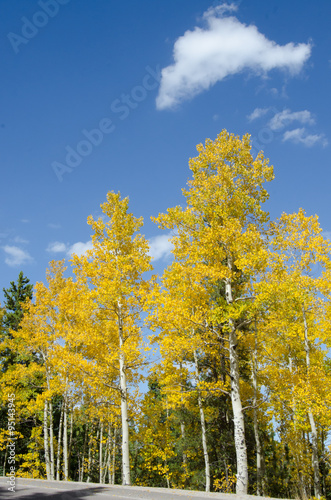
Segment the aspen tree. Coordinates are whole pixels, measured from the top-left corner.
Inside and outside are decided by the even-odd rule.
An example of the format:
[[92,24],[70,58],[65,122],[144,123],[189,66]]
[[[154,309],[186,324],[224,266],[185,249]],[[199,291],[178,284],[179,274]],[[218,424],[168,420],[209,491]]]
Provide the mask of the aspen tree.
[[[42,283],[37,283],[35,287],[35,303],[29,302],[24,306],[24,313],[20,329],[12,332],[12,345],[17,350],[32,354],[36,362],[30,364],[26,367],[21,367],[27,374],[36,369],[43,372],[44,378],[44,386],[39,388],[43,391],[38,395],[34,404],[43,408],[43,420],[44,450],[47,479],[54,479],[60,475],[59,469],[62,434],[57,435],[59,440],[56,461],[54,448],[55,442],[53,415],[54,411],[53,400],[55,395],[61,395],[64,399],[63,413],[61,423],[63,434],[64,477],[68,479],[67,426],[67,410],[69,394],[69,384],[68,355],[64,344],[68,333],[74,325],[74,319],[68,317],[68,311],[73,309],[73,290],[76,290],[76,295],[83,290],[77,288],[72,279],[64,278],[64,261],[52,261],[47,272],[47,286]],[[82,292],[80,296],[83,303]]]
[[[265,277],[255,288],[261,292],[259,300],[264,299],[266,311],[264,328],[267,333],[265,345],[271,362],[267,370],[269,375],[268,380],[275,383],[271,399],[282,413],[284,406],[291,402],[294,439],[302,441],[290,443],[297,462],[298,485],[303,492],[309,487],[304,481],[302,472],[304,440],[298,436],[307,428],[306,420],[308,416],[311,439],[312,460],[315,496],[319,498],[321,493],[317,423],[321,419],[325,409],[330,403],[327,389],[330,385],[324,366],[325,355],[321,346],[328,336],[330,328],[325,318],[325,298],[322,294],[325,287],[325,277],[320,273],[330,267],[329,257],[331,246],[323,237],[317,217],[307,217],[301,208],[297,214],[283,214],[280,219],[270,225],[271,238],[270,243],[272,252],[269,271]],[[307,466],[306,483],[309,479],[309,467]]]
[[[188,182],[188,190],[183,190],[187,203],[186,208],[176,207],[156,219],[160,227],[178,230],[178,236],[173,239],[175,245],[174,254],[176,260],[184,260],[190,268],[195,281],[199,280],[209,291],[211,296],[213,287],[222,285],[225,290],[225,299],[216,309],[210,306],[209,322],[222,324],[223,331],[227,334],[229,346],[231,389],[231,396],[234,419],[235,439],[237,462],[237,476],[236,493],[246,495],[248,486],[248,471],[244,421],[239,383],[240,378],[237,346],[241,337],[241,327],[249,321],[250,304],[248,283],[265,264],[264,226],[268,218],[261,205],[269,197],[262,184],[273,179],[272,169],[261,152],[254,160],[251,153],[250,136],[245,134],[242,139],[223,130],[214,141],[207,139],[204,147],[201,143],[197,147],[199,156],[190,160],[189,164],[194,178]],[[246,274],[247,282],[238,286],[238,276]]]
[[[98,354],[95,359],[98,364],[98,358],[103,356],[104,361],[113,370],[117,364],[116,370],[119,381],[118,389],[120,396],[122,431],[122,481],[124,485],[130,485],[129,432],[128,384],[137,383],[139,378],[138,369],[144,359],[141,352],[142,344],[141,330],[138,324],[140,315],[149,285],[142,277],[143,273],[151,270],[150,258],[148,254],[148,241],[138,233],[143,224],[142,218],[137,218],[128,212],[129,198],[121,199],[120,194],[109,192],[107,196],[107,201],[101,205],[106,222],[101,218],[94,220],[92,216],[88,218],[88,223],[93,229],[92,241],[93,247],[85,256],[79,257],[74,255],[73,262],[76,274],[86,279],[90,287],[94,302],[97,306],[96,314],[103,331],[95,332]],[[114,379],[107,382],[112,390],[116,390]]]
[[[171,408],[179,411],[184,407],[191,408],[194,400],[198,402],[200,419],[202,448],[205,465],[205,490],[210,492],[210,469],[207,438],[207,432],[203,396],[214,391],[220,391],[227,392],[224,384],[220,382],[217,386],[202,381],[198,364],[198,352],[207,353],[214,359],[219,353],[215,354],[215,347],[211,348],[208,343],[208,330],[206,326],[207,313],[204,306],[209,297],[200,283],[193,282],[190,271],[182,261],[172,263],[165,271],[161,280],[161,288],[154,290],[154,296],[150,301],[154,311],[149,317],[148,321],[151,328],[160,330],[155,336],[154,341],[158,343],[162,359],[158,367],[163,390],[168,396],[168,400]],[[188,392],[186,389],[189,382],[192,386]],[[187,464],[183,460],[183,468],[187,469]],[[181,433],[183,437],[183,423],[181,423]],[[186,387],[182,383],[186,380]]]

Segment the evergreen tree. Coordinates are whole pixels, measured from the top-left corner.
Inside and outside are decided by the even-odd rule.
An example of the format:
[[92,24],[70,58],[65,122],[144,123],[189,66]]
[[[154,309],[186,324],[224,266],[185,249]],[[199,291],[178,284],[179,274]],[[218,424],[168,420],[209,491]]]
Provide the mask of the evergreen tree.
[[[20,271],[17,282],[17,285],[14,281],[10,282],[11,286],[7,289],[3,288],[5,298],[4,307],[4,313],[2,319],[2,323],[0,331],[0,340],[1,344],[4,340],[13,338],[9,331],[12,330],[18,331],[20,323],[23,317],[23,313],[22,304],[28,299],[32,299],[33,291],[33,286],[28,278],[24,276],[22,271]],[[15,356],[8,348],[2,349],[0,347],[0,355],[1,371],[6,371],[9,365],[13,365],[15,361]]]

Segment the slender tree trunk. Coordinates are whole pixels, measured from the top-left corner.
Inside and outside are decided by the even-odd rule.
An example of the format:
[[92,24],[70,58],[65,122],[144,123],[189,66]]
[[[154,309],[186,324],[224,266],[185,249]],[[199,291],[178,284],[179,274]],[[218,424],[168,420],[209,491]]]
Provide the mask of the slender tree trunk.
[[261,449],[261,445],[258,426],[257,405],[257,347],[256,330],[255,326],[255,333],[254,350],[252,354],[251,365],[252,371],[251,375],[253,388],[253,422],[254,432],[256,447],[256,452],[257,484],[257,488],[256,493],[259,497],[261,495],[262,477],[262,470]]
[[[248,473],[247,452],[245,436],[245,426],[240,393],[239,376],[239,366],[237,350],[237,346],[238,342],[237,337],[236,328],[231,318],[229,321],[229,343],[230,365],[231,393],[231,398],[234,421],[234,431],[236,455],[237,467],[237,473],[236,494],[247,494],[248,486]],[[232,288],[230,279],[226,279],[225,284],[225,288],[227,304],[229,305],[233,303]],[[232,270],[232,263],[230,258],[228,256],[228,267],[231,272]]]
[[8,448],[6,445],[5,454],[3,465],[3,477],[7,476],[6,475],[6,468],[7,460],[8,452]]
[[[296,465],[297,475],[298,479],[297,484],[297,494],[300,498],[307,499],[306,487],[304,479],[304,475],[302,471],[303,458],[302,451],[302,446],[303,446],[301,434],[297,426],[296,405],[296,397],[293,391],[293,384],[292,386],[292,395],[293,417],[294,441],[297,445],[295,449],[293,449],[293,453]],[[289,370],[291,374],[294,374],[294,370],[293,361],[291,354],[289,356]]]
[[102,483],[103,473],[103,423],[104,422],[100,421],[100,431],[99,450],[99,483]]
[[118,302],[118,315],[119,337],[119,345],[120,349],[119,353],[120,375],[121,404],[122,437],[122,485],[131,485],[130,472],[129,442],[128,412],[127,401],[127,388],[126,375],[125,356],[123,350],[124,340],[121,304]]
[[91,430],[90,435],[89,435],[88,454],[87,474],[87,481],[85,482],[90,482],[91,478],[91,472],[92,456],[93,438],[94,425],[92,423]]
[[48,425],[48,402],[49,401],[45,400],[44,405],[44,420],[43,424],[44,432],[44,452],[45,456],[46,474],[47,480],[51,479],[50,459],[49,452],[49,446]]
[[113,447],[112,466],[111,484],[114,485],[115,483],[115,476],[116,458],[116,438],[117,436],[116,427],[114,428]]
[[54,434],[53,413],[53,407],[52,400],[50,400],[49,403],[49,421],[50,425],[49,430],[50,430],[49,434],[50,438],[50,468],[51,480],[55,480],[55,469],[54,464],[55,466],[54,451]]
[[[309,408],[308,416],[311,428],[312,444],[312,461],[314,473],[314,493],[315,497],[319,499],[321,496],[321,488],[319,468],[318,447],[318,436],[315,422],[313,414]],[[305,310],[303,305],[303,314],[305,341],[306,360],[306,364],[308,380],[309,382],[310,362],[310,349],[308,335],[308,328]]]
[[64,480],[68,482],[68,436],[67,421],[68,401],[67,397],[67,393],[65,393],[64,400],[64,405],[63,426],[63,464]]
[[71,404],[70,411],[70,422],[69,441],[68,460],[68,477],[70,473],[70,466],[72,450],[73,434],[73,407]]
[[[181,416],[180,424],[181,430],[181,435],[183,446],[182,462],[184,467],[185,472],[186,472],[187,460],[187,456],[184,450],[185,442],[185,423],[183,417]],[[183,398],[182,393],[183,395],[183,389],[182,370],[182,362],[179,363],[180,367],[181,385],[181,407],[182,411],[184,409]]]
[[110,424],[108,424],[108,429],[106,447],[106,453],[104,465],[103,482],[105,485],[107,478],[107,473],[108,475],[108,482],[110,482],[110,466],[111,446],[111,436],[110,438],[111,431]]
[[[205,491],[210,493],[210,470],[208,450],[207,446],[206,429],[204,412],[202,402],[200,390],[198,388],[198,404],[200,413],[200,417],[202,436],[202,441],[204,457],[205,465],[205,480],[206,478]],[[195,349],[194,351],[195,373],[196,383],[198,386],[199,382],[199,372],[197,356]]]
[[[168,445],[169,433],[169,414],[168,399],[166,396],[166,441]],[[169,476],[169,471],[167,458],[165,458],[164,464],[165,468],[167,471],[166,476],[167,488],[170,489],[171,487]]]
[[81,466],[79,478],[79,481],[82,482],[84,477],[85,459],[86,447],[87,443],[88,431],[88,424],[87,422],[85,426],[84,439],[83,448],[81,462]]
[[56,480],[59,481],[60,479],[60,467],[61,449],[62,429],[63,421],[64,405],[64,401],[62,401],[61,409],[59,426],[58,437],[57,456],[56,467]]
[[[45,447],[46,473],[48,473],[47,479],[54,480],[55,476],[54,463],[54,443],[53,420],[53,409],[52,400],[50,397],[50,401],[46,400],[44,406],[44,427]],[[50,374],[47,365],[47,358],[45,353],[43,356],[46,368],[46,376],[47,388],[50,392]],[[49,422],[49,428],[47,427]],[[46,452],[46,447],[47,449],[47,455]],[[48,461],[48,466],[46,465]],[[45,414],[46,410],[46,416]]]

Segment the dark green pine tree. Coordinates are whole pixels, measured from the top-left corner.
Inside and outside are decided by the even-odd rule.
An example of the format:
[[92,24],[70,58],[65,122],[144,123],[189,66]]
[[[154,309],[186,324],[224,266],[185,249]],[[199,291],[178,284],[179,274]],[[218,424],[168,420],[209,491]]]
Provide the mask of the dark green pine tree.
[[1,342],[7,338],[13,338],[9,331],[12,330],[18,331],[23,315],[22,305],[27,298],[32,299],[33,291],[33,286],[27,277],[24,277],[22,270],[19,274],[17,282],[10,282],[11,286],[7,289],[3,288],[5,298],[4,305],[5,313],[2,319],[2,324],[0,330],[0,368],[3,372],[7,370],[9,366],[16,362],[15,355],[7,348],[1,350]]

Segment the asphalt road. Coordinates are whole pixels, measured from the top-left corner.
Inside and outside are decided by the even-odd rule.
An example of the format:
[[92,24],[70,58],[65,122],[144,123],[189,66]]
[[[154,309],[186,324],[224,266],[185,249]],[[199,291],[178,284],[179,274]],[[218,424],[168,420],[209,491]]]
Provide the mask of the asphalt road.
[[0,477],[0,499],[7,500],[69,500],[73,499],[80,500],[185,500],[204,500],[208,499],[221,500],[257,500],[257,496],[241,496],[218,493],[211,493],[155,488],[102,485],[91,483],[84,483],[64,482],[15,478],[15,491],[7,490],[11,486],[5,477]]

